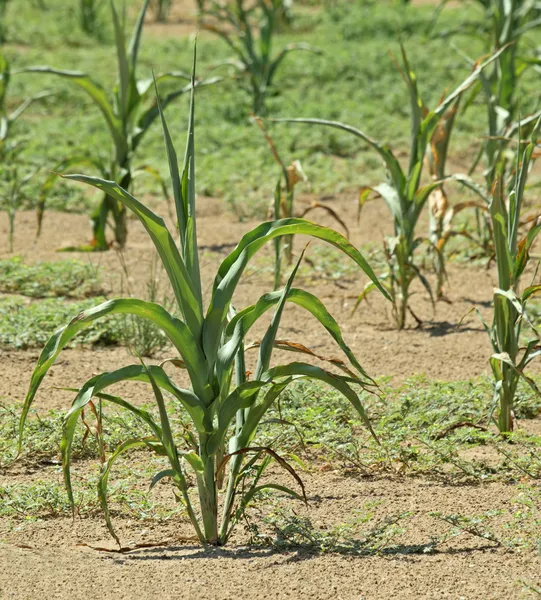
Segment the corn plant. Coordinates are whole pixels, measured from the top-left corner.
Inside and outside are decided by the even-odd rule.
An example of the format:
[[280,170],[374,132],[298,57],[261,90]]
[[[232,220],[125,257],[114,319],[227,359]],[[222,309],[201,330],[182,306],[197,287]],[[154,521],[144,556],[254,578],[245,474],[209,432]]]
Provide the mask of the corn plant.
[[23,141],[15,137],[13,133],[13,126],[16,121],[33,102],[50,95],[46,90],[24,100],[12,113],[7,110],[7,97],[11,74],[9,63],[0,49],[0,172],[2,184],[2,190],[5,194],[4,203],[7,207],[9,224],[9,241],[10,251],[13,252],[13,242],[16,211],[19,207],[24,196],[24,186],[34,175],[37,171],[21,166],[19,156],[23,146]]
[[[126,45],[125,33],[112,0],[110,0],[110,9],[115,32],[118,79],[109,97],[104,89],[87,74],[75,71],[64,71],[46,66],[28,68],[27,71],[56,75],[67,79],[84,90],[92,99],[103,116],[113,143],[111,159],[104,162],[98,157],[74,156],[61,162],[56,171],[66,171],[81,163],[92,164],[104,178],[117,181],[122,188],[131,189],[136,173],[133,164],[133,159],[143,138],[159,115],[156,103],[148,106],[146,102],[152,90],[152,79],[138,80],[136,74],[138,54],[145,15],[150,0],[144,0],[128,49]],[[92,213],[93,237],[90,245],[80,249],[107,250],[109,246],[106,235],[107,224],[112,220],[114,239],[120,248],[125,246],[127,235],[126,209],[122,203],[107,193],[103,193],[101,201]],[[190,89],[189,76],[179,72],[171,72],[158,77],[159,82],[178,78],[188,80],[183,86],[167,94],[162,101],[163,108]],[[38,221],[40,229],[47,196],[56,178],[53,174],[44,184],[38,207]],[[196,83],[202,85],[212,83],[215,79]]]
[[[440,186],[441,182],[435,181],[423,186],[421,179],[424,161],[429,143],[442,118],[468,88],[476,81],[483,69],[497,57],[497,53],[475,67],[469,76],[450,94],[444,98],[434,110],[428,112],[420,97],[417,85],[417,79],[410,66],[405,52],[402,47],[403,68],[401,72],[408,88],[411,106],[411,143],[408,169],[404,170],[389,147],[380,143],[358,129],[338,122],[319,119],[298,118],[294,119],[275,119],[279,121],[324,125],[348,132],[360,138],[376,151],[383,160],[386,168],[388,181],[373,187],[366,187],[361,194],[361,207],[372,191],[383,198],[393,218],[394,236],[385,240],[384,249],[389,270],[383,276],[386,287],[393,300],[395,321],[398,329],[404,329],[406,322],[408,310],[420,325],[421,320],[413,313],[409,304],[411,283],[418,278],[434,301],[430,285],[415,263],[415,252],[424,239],[418,236],[416,228],[421,213],[431,193]],[[356,307],[373,288],[370,282],[356,302]]]
[[[294,211],[294,201],[295,189],[298,183],[308,181],[299,160],[294,160],[288,167],[278,152],[275,144],[260,118],[254,117],[254,121],[260,128],[266,140],[273,157],[280,167],[280,173],[274,191],[273,199],[268,212],[268,218],[278,219],[286,217],[293,217]],[[293,242],[294,236],[284,236],[284,239],[278,238],[274,239],[275,253],[274,276],[274,290],[281,285],[282,260],[284,254],[288,265],[292,265],[293,257]],[[321,208],[331,215],[345,230],[349,238],[349,232],[347,226],[334,210],[318,202],[313,202],[311,206],[305,209],[300,216],[303,218],[314,209]]]
[[[476,0],[484,12],[484,21],[477,25],[474,35],[478,35],[479,27],[489,27],[486,51],[493,53],[505,48],[505,52],[500,53],[490,69],[479,77],[479,85],[474,92],[474,96],[480,92],[484,94],[487,114],[487,134],[477,160],[472,167],[472,171],[484,153],[486,165],[484,175],[488,192],[496,180],[504,177],[508,167],[512,167],[515,161],[510,148],[510,142],[513,136],[509,128],[514,126],[517,120],[520,102],[519,81],[528,68],[536,64],[535,56],[526,56],[524,38],[527,33],[541,26],[541,14],[537,2],[526,0]],[[440,5],[438,13],[448,1],[444,0]],[[466,60],[473,62],[466,55]]]
[[288,44],[277,54],[273,54],[273,40],[283,12],[283,0],[256,0],[252,3],[248,0],[235,0],[223,3],[216,0],[206,0],[200,8],[200,18],[202,27],[217,34],[233,51],[237,60],[226,62],[237,68],[248,81],[246,88],[252,98],[252,112],[258,115],[264,114],[266,109],[265,102],[278,69],[289,52],[302,50],[320,53],[317,49],[304,43]]
[[99,20],[98,16],[100,5],[103,3],[99,0],[79,0],[79,21],[82,31],[90,35],[93,35],[99,32]]
[[8,1],[10,0],[0,0],[0,44],[5,43],[6,39],[6,24],[5,26]]
[[[489,334],[493,352],[490,362],[494,378],[494,395],[495,405],[499,404],[498,426],[501,433],[513,431],[513,407],[517,386],[522,377],[536,392],[540,393],[534,382],[523,371],[533,359],[541,353],[540,338],[528,319],[526,310],[529,299],[541,291],[541,286],[533,282],[523,290],[520,289],[521,278],[530,259],[530,250],[541,229],[539,218],[530,221],[527,233],[523,236],[519,235],[521,212],[525,187],[535,150],[539,125],[539,121],[528,145],[517,151],[517,162],[513,184],[506,198],[507,187],[503,181],[497,181],[494,186],[489,208],[494,235],[498,280],[498,286],[494,292],[494,314],[491,328],[484,324]],[[529,325],[536,335],[522,347],[521,337],[524,324]]]
[[[328,242],[343,251],[365,272],[384,295],[388,296],[361,253],[337,232],[302,219],[289,218],[263,223],[245,235],[218,269],[206,313],[203,304],[197,240],[195,193],[194,78],[192,74],[191,99],[187,142],[183,171],[179,173],[177,158],[163,113],[159,105],[178,221],[180,244],[176,243],[162,219],[115,182],[78,174],[65,175],[68,179],[83,182],[104,191],[128,209],[141,221],[156,248],[169,279],[180,318],[176,318],[160,305],[131,298],[111,300],[81,313],[53,335],[44,348],[32,376],[20,421],[21,444],[26,419],[41,382],[63,347],[81,330],[107,314],[131,314],[149,320],[162,329],[179,354],[172,361],[186,370],[190,383],[190,389],[181,389],[166,373],[164,366],[133,365],[94,376],[81,387],[64,422],[62,448],[63,471],[70,501],[74,502],[71,480],[70,455],[75,427],[82,410],[97,396],[103,403],[103,411],[111,404],[134,413],[148,430],[148,435],[127,440],[118,447],[104,464],[98,484],[98,491],[110,532],[117,540],[107,506],[107,482],[114,463],[123,453],[134,447],[145,447],[166,458],[169,466],[154,476],[152,485],[164,478],[170,478],[201,542],[220,545],[226,543],[235,525],[252,499],[265,489],[279,490],[300,499],[303,495],[284,485],[260,481],[263,471],[272,457],[300,482],[293,468],[270,448],[252,445],[260,421],[285,388],[299,378],[319,379],[341,392],[357,410],[368,428],[370,424],[353,384],[370,389],[372,382],[344,341],[339,327],[317,296],[292,286],[298,262],[283,290],[264,295],[254,304],[236,312],[232,305],[232,298],[248,261],[268,242],[283,235],[303,234]],[[315,355],[301,345],[277,340],[277,331],[287,301],[306,309],[320,322],[342,350],[347,360],[330,359],[346,373],[339,375],[302,361],[270,367],[274,346]],[[106,393],[107,386],[130,379],[151,384],[159,412],[159,421],[147,412],[118,397]],[[257,345],[259,352],[253,378],[249,379],[245,365],[244,340],[252,325],[273,306],[275,311],[265,335]],[[194,426],[183,446],[179,446],[179,437],[173,429],[174,415],[164,400],[163,391],[171,394],[178,400]],[[188,489],[187,470],[192,470],[197,481],[198,510]],[[223,497],[219,499],[219,486],[227,470],[227,483]],[[223,508],[221,522],[218,516],[219,503]]]
[[165,22],[170,11],[172,2],[171,0],[153,0],[152,5],[154,12],[156,20],[160,22]]

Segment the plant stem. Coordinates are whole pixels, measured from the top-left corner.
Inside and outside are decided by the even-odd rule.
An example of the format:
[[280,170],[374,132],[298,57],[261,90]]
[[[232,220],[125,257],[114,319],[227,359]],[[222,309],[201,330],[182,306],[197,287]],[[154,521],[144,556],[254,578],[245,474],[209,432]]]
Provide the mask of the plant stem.
[[199,442],[200,446],[200,457],[204,466],[204,472],[198,474],[197,479],[201,511],[205,538],[206,542],[212,545],[218,545],[217,503],[215,477],[215,459],[214,455],[209,455],[206,450],[208,438],[208,434],[200,434]]

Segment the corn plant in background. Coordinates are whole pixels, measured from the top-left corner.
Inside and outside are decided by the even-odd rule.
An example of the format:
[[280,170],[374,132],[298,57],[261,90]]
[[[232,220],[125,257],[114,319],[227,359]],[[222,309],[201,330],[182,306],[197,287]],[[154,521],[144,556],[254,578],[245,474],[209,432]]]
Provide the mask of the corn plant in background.
[[[519,107],[524,112],[525,104],[519,93],[519,82],[525,71],[537,63],[535,55],[529,50],[525,35],[541,26],[541,13],[537,2],[518,0],[476,0],[484,12],[485,19],[475,27],[474,35],[478,38],[479,28],[489,27],[486,51],[492,53],[505,49],[494,62],[490,69],[480,75],[478,85],[465,105],[470,105],[478,94],[483,94],[487,118],[487,134],[484,139],[479,153],[470,170],[471,175],[484,155],[484,175],[486,191],[489,196],[495,181],[512,177],[511,172],[515,163],[514,149],[511,141],[516,133],[516,125],[519,115]],[[486,245],[492,239],[485,227],[484,235]],[[541,112],[532,116],[530,123],[532,127]],[[444,0],[438,9],[438,14],[448,1]],[[472,59],[459,52],[472,65]],[[522,118],[522,124],[525,128],[528,124]]]
[[0,44],[5,43],[6,39],[6,17],[8,2],[10,0],[0,0]]
[[273,51],[273,41],[284,10],[284,0],[237,0],[223,3],[216,0],[205,0],[199,10],[201,26],[222,38],[235,54],[236,60],[226,62],[235,67],[247,81],[246,88],[252,98],[252,112],[258,115],[265,114],[267,97],[278,69],[289,52],[301,50],[319,53],[318,49],[304,43],[288,44],[277,55]]
[[[133,159],[143,138],[159,115],[155,102],[148,107],[147,100],[152,90],[152,79],[138,80],[136,76],[138,53],[145,15],[150,0],[144,0],[129,46],[126,50],[125,33],[112,0],[110,4],[112,20],[115,32],[118,73],[118,80],[109,98],[104,89],[87,74],[75,71],[64,71],[45,66],[28,68],[27,71],[56,75],[67,79],[82,88],[92,99],[103,115],[113,143],[112,157],[104,162],[100,157],[74,156],[62,161],[55,171],[66,171],[81,163],[91,164],[107,179],[117,181],[123,189],[131,189],[135,177],[138,173],[133,166]],[[93,238],[89,246],[81,246],[80,249],[107,250],[109,245],[106,235],[107,225],[111,222],[115,242],[120,248],[124,247],[127,237],[126,207],[113,196],[105,192],[91,216],[93,227]],[[167,94],[162,100],[163,108],[190,89],[190,77],[180,72],[171,72],[158,77],[159,82],[180,78],[188,81],[182,87]],[[38,221],[40,229],[47,196],[56,178],[53,174],[44,184],[38,207]],[[215,79],[196,83],[202,85],[212,83]],[[156,171],[146,168],[145,172],[156,175]]]
[[156,21],[160,22],[164,22],[166,21],[170,11],[171,10],[172,0],[152,0],[152,6],[154,13]]
[[[475,211],[475,227],[473,231],[463,230],[463,234],[469,238],[477,248],[477,255],[492,260],[495,254],[493,234],[488,208],[493,186],[496,181],[505,181],[507,185],[512,185],[516,158],[512,141],[517,136],[527,138],[540,115],[541,110],[521,120],[521,131],[517,130],[518,125],[519,109],[524,110],[526,103],[519,93],[519,83],[522,76],[530,67],[537,68],[538,58],[530,48],[525,34],[541,27],[541,11],[537,2],[517,0],[476,0],[484,14],[483,20],[470,23],[473,27],[471,34],[476,38],[483,32],[483,38],[487,40],[486,51],[492,53],[502,50],[490,69],[480,75],[478,84],[464,104],[464,109],[471,105],[480,94],[483,98],[487,120],[487,133],[484,137],[477,156],[469,170],[468,177],[472,175],[479,164],[483,164],[484,190],[479,186],[472,187],[481,199],[482,204]],[[437,18],[449,0],[442,0],[436,11]],[[473,60],[457,48],[468,63],[473,64]],[[463,26],[457,33],[468,33]]]
[[0,187],[0,193],[3,197],[2,204],[6,206],[8,212],[9,228],[9,243],[10,251],[13,252],[13,241],[15,225],[15,215],[24,197],[24,186],[36,173],[38,169],[30,169],[19,161],[19,155],[23,148],[23,140],[16,137],[13,132],[13,126],[16,121],[33,102],[50,95],[46,90],[24,100],[12,113],[7,110],[7,97],[11,74],[9,63],[0,49],[0,179],[2,183]]
[[[530,259],[530,250],[541,229],[539,218],[531,219],[528,223],[528,229],[525,235],[521,235],[521,213],[527,179],[534,155],[539,127],[538,123],[527,146],[519,144],[515,174],[513,183],[507,195],[504,181],[497,181],[494,186],[489,209],[494,235],[498,280],[498,286],[494,292],[494,314],[491,328],[484,324],[489,334],[493,352],[490,362],[494,378],[494,406],[499,405],[498,425],[500,432],[505,433],[512,431],[514,421],[513,408],[517,385],[522,377],[536,392],[540,393],[534,382],[523,371],[533,359],[541,353],[541,345],[539,336],[529,321],[526,310],[529,299],[541,291],[541,286],[533,281],[521,291],[521,279]],[[523,346],[522,339],[523,325],[530,326],[535,336]]]
[[[466,209],[475,209],[478,216],[488,214],[488,198],[483,187],[478,185],[466,175],[456,174],[448,177],[446,165],[452,133],[460,104],[461,96],[455,102],[442,117],[431,137],[427,155],[430,174],[433,180],[440,184],[431,192],[428,199],[429,217],[429,247],[433,257],[434,269],[437,277],[436,294],[436,299],[440,300],[445,299],[444,285],[447,280],[445,250],[447,243],[452,236],[460,235],[479,245],[483,255],[486,246],[468,231],[465,226],[458,230],[454,228],[453,221],[456,215]],[[467,200],[451,204],[448,198],[444,183],[448,180],[454,180],[462,183],[481,196],[481,200]]]
[[[394,236],[386,239],[384,249],[389,270],[382,277],[394,303],[394,315],[398,329],[404,329],[408,310],[420,325],[421,320],[413,313],[409,304],[411,284],[415,279],[419,279],[433,301],[433,295],[430,285],[415,263],[415,253],[420,244],[426,241],[416,230],[420,215],[431,193],[441,186],[441,182],[435,181],[422,186],[421,178],[428,145],[439,123],[449,109],[453,107],[464,91],[474,83],[484,68],[497,58],[498,53],[476,66],[470,75],[432,111],[427,110],[419,95],[416,76],[411,69],[405,52],[402,47],[403,68],[401,72],[408,88],[411,106],[411,143],[408,170],[402,168],[391,149],[386,144],[381,144],[358,129],[338,122],[319,119],[298,118],[294,119],[275,119],[281,121],[322,125],[340,129],[353,134],[369,144],[383,159],[387,172],[388,181],[373,187],[366,187],[361,194],[360,207],[364,203],[372,191],[383,198],[393,218]],[[374,289],[370,282],[357,300],[356,306]]]
[[[162,329],[178,353],[172,362],[184,368],[190,381],[190,389],[181,389],[165,372],[165,365],[148,367],[143,363],[96,375],[82,386],[65,418],[62,445],[63,470],[70,501],[74,502],[71,480],[70,453],[75,427],[81,412],[96,396],[103,404],[103,411],[110,405],[121,407],[137,416],[148,430],[148,436],[127,440],[118,447],[104,464],[98,484],[98,491],[110,532],[116,538],[107,505],[107,482],[115,461],[130,448],[145,447],[165,458],[169,466],[154,476],[152,485],[165,478],[170,478],[201,542],[220,545],[225,544],[248,505],[262,490],[276,489],[301,499],[305,495],[283,485],[260,480],[265,468],[273,458],[300,483],[294,469],[270,448],[252,445],[260,420],[287,386],[299,378],[321,380],[341,392],[357,410],[368,427],[370,423],[353,384],[369,389],[373,383],[344,341],[339,326],[316,296],[293,286],[297,263],[284,289],[261,296],[256,303],[241,310],[233,309],[232,298],[248,262],[267,242],[284,235],[303,234],[328,242],[345,253],[364,271],[384,295],[389,297],[361,253],[337,232],[302,219],[287,218],[261,224],[244,236],[218,269],[207,310],[203,304],[197,240],[195,195],[194,77],[192,79],[188,135],[183,171],[179,173],[177,157],[162,111],[161,115],[178,222],[180,245],[176,243],[161,218],[115,182],[83,175],[65,175],[69,179],[83,182],[107,193],[133,213],[145,227],[159,255],[169,279],[180,318],[176,318],[160,305],[131,298],[111,300],[81,313],[51,337],[42,352],[33,374],[20,422],[21,443],[27,415],[40,385],[62,348],[80,331],[105,315],[130,314],[149,320]],[[305,346],[277,340],[277,333],[286,302],[293,302],[313,315],[324,327],[344,353],[346,360],[330,359],[344,373],[340,375],[301,361],[271,367],[274,346],[315,356]],[[105,393],[108,386],[131,379],[151,384],[159,412],[158,421],[151,414],[118,397]],[[274,314],[264,336],[258,344],[259,354],[252,379],[245,370],[244,339],[257,320],[274,306]],[[164,390],[176,398],[193,423],[193,430],[182,446],[177,445],[182,438],[172,427],[178,421],[163,397]],[[192,470],[197,482],[198,510],[187,484],[187,470]],[[226,471],[227,479],[223,498],[219,500],[219,486]],[[219,504],[223,507],[222,518],[218,517]]]
[[[266,140],[273,157],[280,167],[280,173],[274,191],[273,199],[269,207],[268,218],[277,219],[294,216],[294,203],[295,189],[298,183],[308,181],[299,160],[294,160],[289,166],[281,159],[274,142],[259,117],[254,117],[254,121],[260,128]],[[274,276],[274,290],[281,285],[282,262],[283,254],[289,266],[293,261],[293,236],[285,236],[274,239],[275,253]],[[348,227],[332,208],[318,202],[314,202],[306,208],[299,217],[303,218],[315,209],[321,208],[329,214],[345,229],[347,238],[349,235]]]
[[100,32],[99,13],[99,9],[102,4],[101,0],[79,0],[78,16],[81,30],[90,35],[94,35]]

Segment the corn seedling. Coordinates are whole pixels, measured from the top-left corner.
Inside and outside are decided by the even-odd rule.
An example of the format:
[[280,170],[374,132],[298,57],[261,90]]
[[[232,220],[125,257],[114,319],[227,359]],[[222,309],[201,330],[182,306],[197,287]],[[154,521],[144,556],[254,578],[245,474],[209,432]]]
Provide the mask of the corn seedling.
[[278,69],[288,53],[298,50],[320,53],[318,49],[304,43],[288,44],[277,54],[273,54],[273,40],[284,9],[282,0],[235,0],[223,3],[216,0],[207,0],[199,11],[202,27],[217,34],[233,51],[237,60],[226,62],[234,67],[249,81],[245,88],[251,94],[252,100],[252,112],[258,115],[264,115],[266,99]]
[[[330,243],[350,257],[388,297],[362,254],[337,232],[302,219],[289,218],[263,223],[245,235],[219,268],[213,285],[208,308],[204,311],[196,229],[194,112],[195,59],[194,55],[188,135],[183,171],[179,173],[177,156],[159,103],[178,222],[180,245],[175,242],[162,219],[115,182],[83,175],[69,174],[66,178],[88,184],[101,190],[132,211],[146,229],[159,255],[169,279],[180,318],[175,318],[161,305],[131,298],[111,300],[81,313],[53,335],[43,350],[33,374],[20,422],[21,444],[26,419],[41,382],[63,347],[79,332],[104,315],[131,314],[148,320],[160,327],[179,354],[159,367],[137,364],[94,376],[79,389],[64,423],[62,449],[63,469],[70,502],[74,502],[71,480],[70,453],[75,427],[82,410],[95,396],[102,400],[105,411],[109,404],[120,406],[136,415],[149,430],[149,436],[127,440],[118,447],[104,464],[98,484],[98,491],[110,532],[116,538],[107,505],[107,484],[111,469],[118,457],[132,448],[145,447],[166,458],[170,466],[153,477],[152,486],[162,479],[171,478],[201,543],[225,544],[249,503],[264,489],[278,490],[300,499],[304,496],[283,485],[260,481],[265,468],[273,458],[299,483],[300,479],[291,466],[270,448],[251,445],[262,417],[290,383],[300,378],[320,380],[340,391],[357,410],[368,428],[370,424],[353,384],[369,389],[374,384],[344,341],[339,326],[317,297],[293,286],[297,263],[283,290],[263,295],[254,305],[235,312],[231,300],[248,262],[267,242],[284,235],[304,234]],[[304,362],[296,362],[270,367],[282,313],[288,300],[309,311],[326,329],[344,353],[348,362],[332,358],[332,363],[346,374],[339,375]],[[106,394],[107,387],[117,382],[130,380],[143,381],[151,385],[159,411],[159,422],[143,410],[120,398]],[[246,372],[244,340],[252,325],[272,307],[276,310],[265,334],[258,345],[258,360],[251,380]],[[179,438],[173,428],[174,418],[164,400],[163,391],[172,394],[180,403],[194,425],[185,448],[177,446]],[[180,389],[167,374],[164,367],[169,361],[184,368],[190,381],[190,389]],[[193,471],[197,482],[199,510],[195,505],[186,480],[188,468]],[[300,345],[281,341],[279,346],[298,352],[311,352]],[[219,485],[227,472],[227,482],[223,499],[219,498]],[[218,516],[219,504],[222,508],[222,520]]]
[[[280,168],[280,174],[275,187],[273,199],[268,212],[268,218],[278,219],[282,218],[293,217],[294,211],[294,200],[295,188],[298,183],[308,181],[300,162],[295,159],[288,167],[282,160],[270,135],[264,126],[260,118],[254,117],[255,122],[261,130],[267,142],[272,155]],[[275,250],[274,289],[278,288],[281,283],[282,257],[284,253],[289,266],[293,262],[293,236],[285,236],[283,240],[279,238],[274,240]],[[349,232],[347,226],[333,209],[318,202],[313,202],[311,206],[305,209],[300,216],[303,218],[314,209],[323,209],[334,218],[345,231],[348,238]]]
[[[416,227],[423,208],[432,192],[440,186],[441,182],[434,181],[427,185],[421,183],[422,170],[429,143],[438,125],[446,113],[458,100],[465,90],[475,82],[484,68],[498,57],[498,53],[476,66],[468,77],[452,93],[445,97],[433,111],[428,111],[422,101],[418,92],[416,76],[411,69],[405,52],[402,47],[403,68],[401,73],[408,87],[411,105],[411,144],[409,165],[406,171],[402,168],[391,149],[386,144],[381,144],[358,129],[338,122],[319,119],[275,119],[279,121],[324,125],[346,131],[360,138],[376,151],[383,160],[387,171],[388,181],[373,187],[364,188],[360,196],[360,208],[372,192],[383,198],[393,218],[394,228],[394,236],[385,240],[384,249],[389,270],[384,276],[386,287],[393,300],[395,318],[398,329],[404,329],[408,310],[417,322],[422,322],[411,310],[409,304],[411,283],[418,277],[433,301],[431,288],[428,282],[415,263],[415,251],[424,240],[417,235]],[[374,289],[370,282],[358,298],[356,306]]]
[[[150,105],[146,102],[152,90],[152,79],[138,80],[136,76],[137,60],[144,20],[149,0],[143,3],[128,49],[126,45],[125,33],[112,0],[110,6],[115,35],[118,70],[118,80],[109,98],[104,89],[87,74],[75,71],[64,71],[48,67],[30,67],[27,71],[56,75],[67,79],[82,88],[93,100],[103,116],[113,143],[112,155],[109,161],[103,161],[99,158],[75,156],[61,162],[54,171],[65,172],[82,163],[92,165],[105,179],[117,181],[123,189],[131,189],[134,179],[141,171],[133,168],[133,159],[143,138],[159,115],[156,103]],[[91,215],[93,226],[93,238],[91,244],[80,249],[107,250],[109,246],[106,236],[106,229],[111,218],[115,242],[120,248],[124,247],[127,237],[126,209],[123,204],[108,193],[104,193],[100,202]],[[163,108],[190,89],[189,75],[179,72],[170,72],[157,77],[158,83],[180,78],[189,81],[182,87],[167,94],[162,100]],[[56,178],[54,174],[44,184],[38,206],[38,226],[40,230],[47,196]],[[155,170],[145,167],[141,170],[156,177],[163,183]],[[215,79],[196,83],[202,85],[213,83]]]
[[[527,303],[530,298],[541,291],[541,287],[533,282],[522,291],[520,289],[521,278],[530,258],[529,252],[531,247],[541,230],[541,225],[538,218],[530,222],[529,229],[524,237],[519,236],[521,211],[526,183],[534,154],[539,126],[539,121],[532,135],[530,143],[526,146],[519,144],[514,182],[507,196],[505,182],[497,181],[494,186],[489,208],[494,237],[498,278],[498,286],[494,292],[494,314],[491,328],[484,324],[489,334],[493,352],[490,362],[494,378],[494,409],[499,405],[498,425],[500,432],[505,433],[512,431],[514,418],[513,409],[517,386],[522,377],[536,392],[540,393],[536,385],[524,372],[528,364],[541,353],[540,340],[526,313]],[[521,345],[521,336],[524,324],[529,325],[536,336],[523,347]]]

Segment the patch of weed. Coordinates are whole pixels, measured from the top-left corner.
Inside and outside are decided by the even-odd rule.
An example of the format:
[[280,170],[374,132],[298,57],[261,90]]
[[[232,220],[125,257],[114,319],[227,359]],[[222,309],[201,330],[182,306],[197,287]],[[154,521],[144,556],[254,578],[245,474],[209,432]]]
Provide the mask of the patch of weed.
[[31,265],[25,263],[21,257],[15,257],[7,259],[0,260],[0,292],[27,296],[35,298],[56,297],[64,296],[78,298],[88,297],[103,294],[103,290],[96,267],[90,264],[75,260],[67,260],[51,262],[37,262]]

